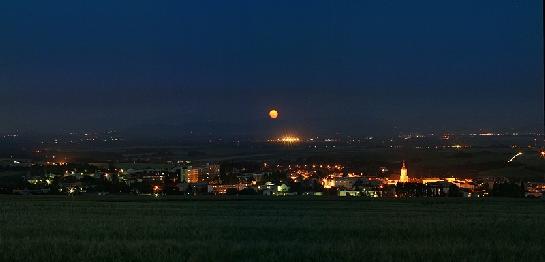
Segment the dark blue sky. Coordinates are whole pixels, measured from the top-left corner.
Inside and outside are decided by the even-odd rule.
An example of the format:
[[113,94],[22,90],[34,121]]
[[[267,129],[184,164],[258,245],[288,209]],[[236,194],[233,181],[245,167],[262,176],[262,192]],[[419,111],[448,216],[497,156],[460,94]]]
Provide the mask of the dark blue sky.
[[[34,1],[18,0],[0,2],[0,132],[38,130],[45,131],[116,128],[128,132],[189,132],[223,134],[270,134],[281,130],[309,134],[340,132],[351,134],[372,134],[395,131],[540,129],[543,122],[543,66],[542,1],[533,0],[379,1],[126,1]],[[265,118],[270,107],[279,108],[282,120],[272,123]]]

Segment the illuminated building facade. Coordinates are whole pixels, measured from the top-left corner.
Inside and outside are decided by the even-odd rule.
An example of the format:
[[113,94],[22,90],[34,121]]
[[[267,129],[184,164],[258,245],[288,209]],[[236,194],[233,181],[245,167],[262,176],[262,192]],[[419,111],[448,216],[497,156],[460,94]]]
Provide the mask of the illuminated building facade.
[[399,182],[404,183],[405,183],[409,182],[408,171],[407,167],[406,169],[405,161],[403,161]]
[[199,169],[195,168],[190,168],[192,169],[188,169],[187,176],[187,182],[190,183],[195,183],[199,182]]
[[188,171],[189,171],[191,167],[186,166],[182,166],[184,167],[180,168],[180,182],[185,183],[188,181]]

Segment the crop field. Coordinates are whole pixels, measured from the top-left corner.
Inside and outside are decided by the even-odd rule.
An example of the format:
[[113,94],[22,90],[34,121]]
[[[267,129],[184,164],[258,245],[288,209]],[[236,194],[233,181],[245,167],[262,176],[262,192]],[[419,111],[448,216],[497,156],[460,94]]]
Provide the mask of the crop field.
[[205,198],[189,199],[170,197],[155,199],[147,197],[108,197],[18,196],[0,196],[0,261],[264,261],[545,261],[545,201],[517,199],[431,199],[383,200],[288,197],[284,198],[267,198],[261,197]]

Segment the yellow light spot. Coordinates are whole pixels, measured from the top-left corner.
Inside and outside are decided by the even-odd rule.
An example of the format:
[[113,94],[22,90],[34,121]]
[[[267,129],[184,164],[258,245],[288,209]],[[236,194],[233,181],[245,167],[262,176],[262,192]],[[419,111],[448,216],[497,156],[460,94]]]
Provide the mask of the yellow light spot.
[[288,144],[291,144],[300,142],[301,140],[299,137],[290,135],[286,135],[276,139],[268,140],[270,142],[276,142]]
[[273,109],[274,110],[270,110],[269,112],[269,116],[271,119],[275,119],[278,118],[278,111]]

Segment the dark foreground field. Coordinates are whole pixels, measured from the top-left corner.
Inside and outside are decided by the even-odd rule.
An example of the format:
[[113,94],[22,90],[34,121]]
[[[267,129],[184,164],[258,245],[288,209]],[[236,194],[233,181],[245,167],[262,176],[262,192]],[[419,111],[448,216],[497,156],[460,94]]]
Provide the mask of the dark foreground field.
[[377,200],[338,200],[291,198],[283,199],[195,200],[172,199],[124,198],[9,197],[0,197],[0,260],[5,261],[243,261],[483,261],[545,261],[545,202],[540,200],[487,199],[474,200],[461,199]]

